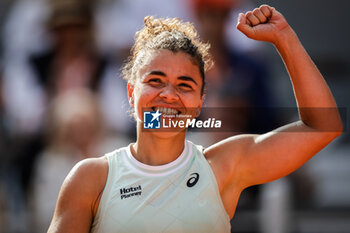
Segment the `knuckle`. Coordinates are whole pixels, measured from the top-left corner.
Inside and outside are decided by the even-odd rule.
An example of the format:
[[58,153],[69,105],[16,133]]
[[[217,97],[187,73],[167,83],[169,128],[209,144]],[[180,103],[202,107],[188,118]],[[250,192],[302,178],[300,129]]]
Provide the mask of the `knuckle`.
[[260,10],[259,8],[255,8],[253,11],[253,14],[257,14],[261,11]]
[[262,4],[259,8],[261,9],[262,8],[268,8],[270,6],[266,4]]
[[261,9],[261,12],[266,16],[272,15],[271,14],[270,10],[266,7],[265,7]]
[[262,9],[260,10],[265,11],[269,11],[269,8],[266,6],[264,6],[260,8]]

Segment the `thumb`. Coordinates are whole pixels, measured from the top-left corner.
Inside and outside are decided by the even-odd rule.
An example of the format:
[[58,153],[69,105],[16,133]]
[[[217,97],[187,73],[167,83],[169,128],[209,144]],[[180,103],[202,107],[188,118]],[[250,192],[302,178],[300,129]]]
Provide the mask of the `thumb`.
[[238,21],[236,27],[236,28],[248,37],[250,38],[254,31],[250,25],[250,23],[246,17],[243,13],[240,13],[238,17]]

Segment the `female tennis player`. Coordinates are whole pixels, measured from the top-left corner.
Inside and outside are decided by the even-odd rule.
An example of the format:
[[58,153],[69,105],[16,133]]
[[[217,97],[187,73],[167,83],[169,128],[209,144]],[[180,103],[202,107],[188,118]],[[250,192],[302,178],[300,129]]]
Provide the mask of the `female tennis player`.
[[334,139],[342,133],[342,125],[335,101],[324,79],[300,43],[297,36],[280,13],[267,4],[239,16],[237,28],[248,37],[255,40],[270,42],[276,47],[286,65],[292,82],[301,120],[262,135],[241,135],[228,138],[205,149],[185,140],[186,130],[176,130],[165,132],[155,130],[147,131],[143,129],[143,113],[144,109],[155,111],[153,118],[157,118],[159,114],[186,114],[191,108],[200,109],[203,103],[204,71],[209,67],[208,52],[209,46],[198,39],[196,32],[191,24],[182,22],[178,19],[155,19],[151,17],[145,17],[145,27],[136,34],[136,40],[130,60],[124,68],[124,76],[128,82],[128,95],[130,104],[135,112],[137,128],[137,141],[100,158],[88,159],[77,164],[68,175],[62,186],[49,232],[222,232],[230,232],[230,219],[233,218],[240,193],[247,187],[272,181],[290,173],[298,168]]

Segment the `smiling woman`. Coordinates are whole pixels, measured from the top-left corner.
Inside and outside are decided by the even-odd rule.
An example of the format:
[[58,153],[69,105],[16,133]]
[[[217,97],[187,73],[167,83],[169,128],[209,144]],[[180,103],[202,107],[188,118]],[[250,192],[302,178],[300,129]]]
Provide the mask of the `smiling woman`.
[[[190,56],[193,63],[199,70],[202,81],[204,83],[204,73],[211,67],[213,63],[209,54],[210,45],[200,41],[197,31],[191,23],[183,23],[179,18],[167,19],[156,19],[151,16],[147,16],[144,20],[145,26],[143,29],[136,33],[135,40],[135,44],[132,50],[132,54],[123,69],[123,77],[130,83],[134,83],[138,75],[137,73],[140,69],[149,59],[149,53],[161,50],[167,50],[176,53],[181,51]],[[203,95],[204,89],[204,84],[201,90]]]
[[[163,114],[186,115],[196,117],[202,107],[205,81],[204,74],[211,63],[208,51],[209,45],[201,42],[193,26],[178,19],[155,19],[151,17],[145,17],[145,27],[136,34],[136,41],[130,57],[123,70],[124,77],[128,82],[128,94],[130,105],[134,108],[137,127],[137,141],[97,159],[88,159],[78,163],[68,175],[61,189],[56,210],[48,232],[230,232],[230,220],[234,215],[238,200],[242,190],[252,185],[264,183],[283,177],[299,167],[334,139],[342,133],[342,125],[335,102],[326,83],[302,46],[294,32],[280,13],[270,6],[264,5],[239,16],[237,28],[251,39],[270,42],[276,47],[285,63],[291,78],[300,114],[300,120],[263,135],[239,135],[228,138],[205,149],[185,140],[186,130],[156,131],[142,131],[145,111],[156,111],[151,118],[151,122]],[[199,110],[191,113],[191,109]]]
[[128,83],[128,94],[131,106],[135,108],[136,112],[136,118],[141,121],[142,111],[146,109],[159,110],[163,113],[167,114],[172,113],[177,114],[181,113],[186,114],[185,109],[200,108],[202,104],[202,96],[201,89],[203,84],[198,67],[191,60],[191,56],[183,52],[179,52],[175,53],[168,50],[163,49],[149,54],[148,62],[138,71],[139,77],[136,79],[134,84]]

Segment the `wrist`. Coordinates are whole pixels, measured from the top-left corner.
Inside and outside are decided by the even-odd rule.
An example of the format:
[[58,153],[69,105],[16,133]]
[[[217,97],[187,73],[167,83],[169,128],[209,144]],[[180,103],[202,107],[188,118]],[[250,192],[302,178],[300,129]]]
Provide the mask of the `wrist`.
[[299,40],[296,34],[292,28],[289,25],[275,35],[275,39],[273,42],[273,43],[278,50],[284,48],[292,43]]

